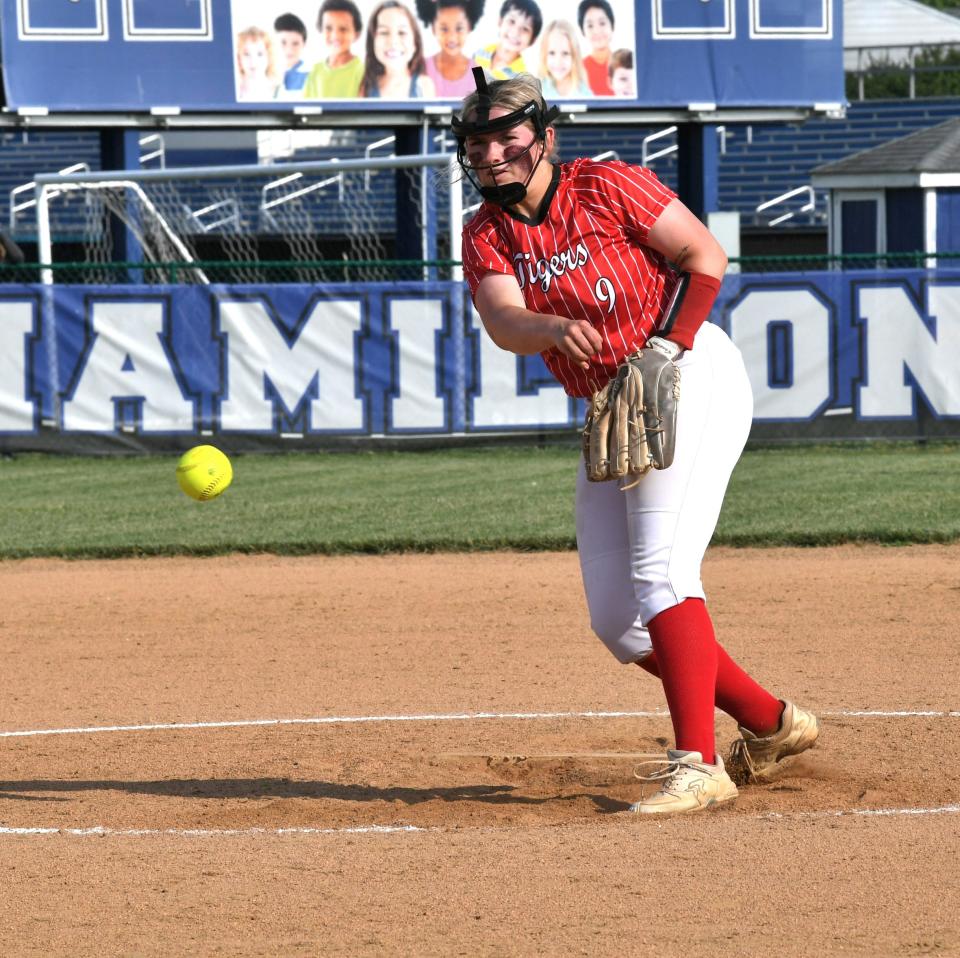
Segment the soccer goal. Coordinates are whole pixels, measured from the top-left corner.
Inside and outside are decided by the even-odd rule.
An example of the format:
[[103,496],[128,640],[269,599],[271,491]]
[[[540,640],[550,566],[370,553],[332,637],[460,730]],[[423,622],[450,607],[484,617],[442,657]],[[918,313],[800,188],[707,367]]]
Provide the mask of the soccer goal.
[[249,165],[41,174],[35,180],[36,231],[40,264],[50,268],[70,259],[70,270],[43,268],[42,281],[118,282],[117,264],[127,264],[126,274],[139,282],[285,282],[387,281],[396,279],[463,278],[458,266],[465,200],[455,157],[447,153]]

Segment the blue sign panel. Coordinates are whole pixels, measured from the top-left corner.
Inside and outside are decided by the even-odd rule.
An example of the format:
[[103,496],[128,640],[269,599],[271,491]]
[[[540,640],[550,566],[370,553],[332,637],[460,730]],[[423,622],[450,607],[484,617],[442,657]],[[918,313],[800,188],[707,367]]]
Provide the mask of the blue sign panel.
[[153,0],[126,0],[128,9],[127,22],[130,35],[151,35],[204,34],[208,29],[210,13],[209,0],[166,0],[162,3],[158,3]]
[[[74,0],[68,3],[51,3],[47,0],[20,0],[18,24],[20,37],[49,37],[67,39],[85,37],[89,39],[106,39],[107,34],[106,15],[106,0]],[[8,29],[5,21],[4,30]]]
[[701,0],[653,0],[654,38],[660,39],[675,36],[698,37],[733,37],[735,33],[735,17],[733,0],[716,0],[706,3]]
[[390,112],[398,102],[413,108],[458,102],[474,88],[471,71],[478,64],[496,79],[526,72],[540,79],[547,100],[582,103],[591,108],[685,108],[692,104],[716,104],[717,108],[793,108],[844,102],[840,0],[643,0],[631,6],[599,0],[593,5],[571,0],[467,0],[449,7],[429,0],[348,0],[322,12],[314,0],[33,0],[1,0],[4,81],[9,106],[65,111],[146,111],[155,106],[186,111],[258,111],[316,105],[331,110]]
[[825,0],[756,0],[751,6],[751,31],[757,34],[797,34],[811,37],[828,34],[831,30],[829,3]]

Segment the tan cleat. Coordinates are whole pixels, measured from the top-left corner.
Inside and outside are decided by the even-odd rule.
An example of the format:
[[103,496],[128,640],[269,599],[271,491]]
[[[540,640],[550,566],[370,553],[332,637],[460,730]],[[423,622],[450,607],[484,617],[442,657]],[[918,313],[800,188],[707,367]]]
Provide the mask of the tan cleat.
[[728,763],[731,777],[738,784],[767,781],[772,777],[779,763],[785,758],[802,753],[814,745],[819,735],[819,722],[815,715],[785,701],[779,730],[766,736],[759,737],[743,727],[738,727],[742,737],[732,743]]
[[659,788],[656,792],[631,805],[630,811],[640,814],[669,814],[695,811],[734,799],[738,796],[737,788],[725,770],[723,760],[718,754],[714,765],[704,763],[700,752],[676,750],[668,750],[666,762],[656,763],[665,766],[660,772],[649,776],[636,776],[645,782],[660,782]]

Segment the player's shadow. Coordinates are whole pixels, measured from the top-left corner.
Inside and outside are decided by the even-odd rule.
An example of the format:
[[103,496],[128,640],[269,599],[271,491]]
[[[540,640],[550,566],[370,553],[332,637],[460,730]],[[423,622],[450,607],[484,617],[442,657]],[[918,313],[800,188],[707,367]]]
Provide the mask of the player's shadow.
[[413,806],[432,801],[455,802],[478,802],[497,805],[539,805],[588,799],[604,812],[622,811],[628,804],[601,794],[583,793],[560,795],[531,795],[512,785],[505,784],[418,788],[398,786],[378,786],[276,778],[252,779],[173,779],[153,781],[51,780],[0,781],[0,799],[31,801],[70,801],[65,795],[82,792],[117,791],[125,793],[192,799],[222,800],[237,799],[317,799],[356,803],[373,802],[390,802]]

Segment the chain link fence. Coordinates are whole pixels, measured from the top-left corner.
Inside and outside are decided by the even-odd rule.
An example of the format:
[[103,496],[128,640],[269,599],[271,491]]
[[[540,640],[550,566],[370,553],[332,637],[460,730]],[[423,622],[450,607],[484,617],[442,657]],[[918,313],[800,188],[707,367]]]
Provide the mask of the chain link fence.
[[[57,284],[174,285],[196,282],[201,273],[207,282],[227,284],[316,283],[451,280],[460,262],[448,259],[420,260],[381,259],[344,259],[224,259],[187,261],[174,259],[162,262],[65,262],[50,264],[0,265],[0,282],[33,284],[40,281],[41,271],[49,268]],[[906,253],[867,255],[856,254],[751,256],[730,259],[741,274],[800,273],[835,271],[960,268],[960,251],[931,253],[915,251]]]
[[41,273],[48,269],[57,285],[176,285],[202,283],[240,285],[256,285],[290,283],[302,284],[374,282],[414,282],[450,280],[460,261],[449,260],[329,259],[305,260],[211,260],[152,262],[84,263],[25,264],[18,266],[0,264],[0,283],[32,284],[41,282]]

